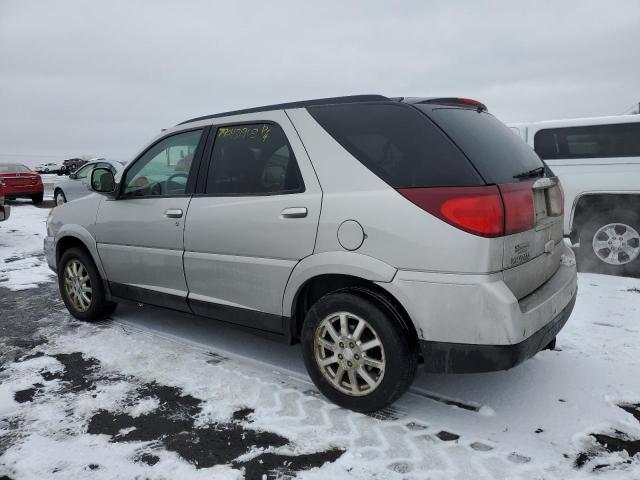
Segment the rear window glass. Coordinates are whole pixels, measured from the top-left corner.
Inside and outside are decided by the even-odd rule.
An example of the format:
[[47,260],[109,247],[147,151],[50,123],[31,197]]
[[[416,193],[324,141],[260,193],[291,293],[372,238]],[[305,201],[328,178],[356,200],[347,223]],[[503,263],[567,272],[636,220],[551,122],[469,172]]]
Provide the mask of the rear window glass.
[[602,158],[640,156],[640,123],[601,125],[547,129],[538,131],[534,138],[535,151],[544,159]]
[[353,156],[384,181],[394,188],[403,188],[441,186],[461,186],[482,184],[482,180],[458,148],[426,117],[411,107],[397,104],[352,104],[308,108],[309,112],[322,127]]
[[27,167],[23,165],[19,164],[0,164],[0,173],[27,173],[32,171]]
[[418,105],[419,108],[431,115],[433,119],[453,140],[462,149],[473,164],[488,183],[504,183],[513,182],[514,178],[518,175],[544,166],[536,152],[508,127],[489,113],[466,108],[434,108]]

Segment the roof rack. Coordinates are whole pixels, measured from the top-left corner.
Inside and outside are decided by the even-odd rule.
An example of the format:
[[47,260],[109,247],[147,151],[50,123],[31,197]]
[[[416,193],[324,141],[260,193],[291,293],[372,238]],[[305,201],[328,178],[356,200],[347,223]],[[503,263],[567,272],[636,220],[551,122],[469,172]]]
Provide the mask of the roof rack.
[[381,95],[354,95],[352,96],[332,97],[277,104],[246,109],[226,112],[193,118],[189,120],[179,123],[178,125],[215,118],[234,115],[292,108],[300,108],[323,105],[366,102],[385,101],[390,101],[390,99]]

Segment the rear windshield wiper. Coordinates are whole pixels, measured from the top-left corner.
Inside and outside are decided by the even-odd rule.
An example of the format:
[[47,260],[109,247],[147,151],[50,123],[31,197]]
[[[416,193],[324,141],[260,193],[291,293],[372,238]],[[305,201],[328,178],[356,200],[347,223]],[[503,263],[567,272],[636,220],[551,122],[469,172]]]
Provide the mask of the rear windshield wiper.
[[517,174],[512,177],[518,179],[523,178],[529,178],[534,177],[541,176],[545,173],[545,168],[546,167],[542,166],[519,174]]

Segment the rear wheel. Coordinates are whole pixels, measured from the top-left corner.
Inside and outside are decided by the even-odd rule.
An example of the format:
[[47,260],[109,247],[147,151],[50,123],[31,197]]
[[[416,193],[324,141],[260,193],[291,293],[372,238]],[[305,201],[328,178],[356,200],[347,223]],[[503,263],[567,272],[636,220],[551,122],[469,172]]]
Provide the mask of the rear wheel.
[[56,190],[56,192],[54,198],[56,206],[58,206],[62,205],[67,202],[66,197],[63,191],[61,190]]
[[34,195],[31,197],[33,204],[38,205],[40,205],[43,201],[43,193],[38,194]]
[[60,293],[67,308],[74,317],[86,321],[93,321],[102,320],[114,312],[117,304],[106,300],[104,288],[98,271],[88,252],[78,248],[71,248],[63,253],[58,266],[58,280]]
[[376,411],[392,403],[408,389],[415,376],[418,360],[417,352],[410,336],[401,326],[399,315],[393,308],[376,301],[371,297],[345,290],[326,295],[313,305],[306,316],[301,337],[305,365],[311,378],[320,391],[333,402],[343,407],[360,412]]
[[583,223],[579,233],[580,239],[580,247],[578,253],[578,265],[581,271],[621,275],[632,275],[636,276],[640,274],[640,212],[629,210],[612,210],[605,212],[599,213]]

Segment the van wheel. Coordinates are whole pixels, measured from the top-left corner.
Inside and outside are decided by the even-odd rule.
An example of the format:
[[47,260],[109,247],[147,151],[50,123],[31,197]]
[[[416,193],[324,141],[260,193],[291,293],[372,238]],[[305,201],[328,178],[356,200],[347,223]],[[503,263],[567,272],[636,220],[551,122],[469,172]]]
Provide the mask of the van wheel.
[[96,266],[88,253],[82,249],[72,248],[64,252],[58,265],[58,277],[59,289],[63,300],[68,310],[75,318],[85,321],[95,321],[104,319],[115,311],[117,304],[106,300],[103,284]]
[[32,196],[31,198],[34,205],[38,205],[42,204],[43,200],[43,194],[41,193],[42,194],[37,194]]
[[578,251],[578,265],[580,271],[620,275],[632,275],[636,276],[640,274],[640,213],[629,210],[613,210],[597,214],[585,221],[580,231],[580,247]]
[[393,308],[374,301],[368,297],[348,290],[343,290],[325,296],[315,303],[306,315],[301,334],[301,340],[305,365],[311,378],[320,391],[333,402],[343,407],[360,412],[373,412],[391,404],[407,390],[415,377],[418,361],[417,352],[409,335],[402,329],[398,314]]

